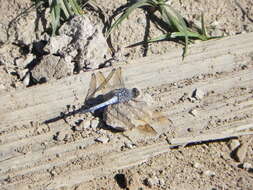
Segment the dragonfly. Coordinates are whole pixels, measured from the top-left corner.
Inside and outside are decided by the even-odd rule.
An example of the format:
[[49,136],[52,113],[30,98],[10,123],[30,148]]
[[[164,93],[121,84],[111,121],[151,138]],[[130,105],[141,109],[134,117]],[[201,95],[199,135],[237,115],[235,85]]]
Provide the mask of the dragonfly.
[[109,126],[118,131],[124,132],[124,134],[133,139],[139,138],[142,136],[155,136],[164,132],[168,130],[169,126],[173,123],[164,115],[159,112],[152,111],[151,107],[145,102],[144,97],[140,90],[137,88],[126,88],[124,82],[122,74],[122,67],[112,69],[112,70],[106,78],[102,72],[92,73],[91,78],[87,95],[84,102],[88,102],[93,99],[97,93],[102,94],[102,102],[89,107],[81,111],[83,113],[89,112],[93,113],[99,110],[102,110],[102,118],[106,125]]
[[[121,75],[121,68],[117,69],[113,69],[110,73],[107,78],[105,78],[102,72],[98,72],[97,75],[93,73],[91,77],[91,81],[89,87],[88,93],[85,99],[85,102],[87,102],[91,99],[92,99],[96,92],[100,91],[103,89],[110,89],[109,82],[112,78],[115,73],[115,81],[116,81],[114,85],[115,89],[106,94],[103,98],[105,101],[82,111],[81,110],[82,113],[89,112],[94,113],[95,111],[110,105],[115,104],[124,103],[129,101],[139,96],[140,92],[137,88],[128,89],[124,87],[123,81]],[[97,80],[101,83],[96,89]]]

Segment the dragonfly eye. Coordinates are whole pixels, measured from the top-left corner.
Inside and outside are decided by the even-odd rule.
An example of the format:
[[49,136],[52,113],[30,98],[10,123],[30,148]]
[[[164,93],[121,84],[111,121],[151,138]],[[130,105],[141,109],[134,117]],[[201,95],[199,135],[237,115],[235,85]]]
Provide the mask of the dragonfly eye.
[[140,91],[136,88],[133,88],[132,91],[133,98],[135,98],[139,96],[140,95]]

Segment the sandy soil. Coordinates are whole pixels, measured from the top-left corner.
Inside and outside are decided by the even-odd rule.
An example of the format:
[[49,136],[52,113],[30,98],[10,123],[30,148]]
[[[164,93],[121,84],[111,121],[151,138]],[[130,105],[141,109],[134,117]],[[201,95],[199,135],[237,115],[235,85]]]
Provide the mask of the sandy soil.
[[[93,118],[91,128],[87,128],[87,122],[77,128],[75,122],[81,119],[79,115],[69,118],[67,123],[61,120],[49,125],[40,125],[35,121],[28,124],[11,126],[0,130],[0,189],[73,189],[77,190],[86,189],[127,189],[132,190],[151,189],[192,190],[190,189],[221,190],[229,189],[248,190],[253,189],[253,153],[252,136],[246,136],[236,139],[177,148],[156,156],[134,165],[114,171],[106,171],[100,168],[111,162],[103,160],[108,155],[122,153],[158,143],[165,142],[169,134],[162,134],[159,138],[133,145],[126,140],[122,135],[106,130],[96,130],[97,120]],[[42,31],[48,24],[42,20],[36,20],[36,13],[33,8],[29,9],[30,5],[29,1],[0,1],[0,43],[1,47],[0,74],[0,94],[4,95],[35,86],[40,84],[31,77],[34,67],[33,60],[44,59],[35,49],[49,39]],[[230,0],[208,0],[202,1],[191,0],[187,1],[172,1],[171,5],[191,21],[197,21],[202,10],[205,14],[206,22],[211,35],[223,34],[230,35],[253,32],[253,2],[249,0],[234,1]],[[193,106],[205,111],[205,117],[206,129],[253,118],[252,111],[252,101],[253,85],[249,82],[245,88],[236,86],[226,91],[224,95],[215,92],[207,95],[203,101],[195,102]],[[172,47],[181,46],[173,42],[163,42],[129,48],[123,48],[129,45],[143,40],[144,36],[155,37],[162,33],[146,16],[144,11],[137,10],[112,34],[112,41],[115,49],[119,50],[120,60],[126,62],[136,58],[169,52]],[[214,81],[239,75],[245,75],[253,69],[252,56],[237,57],[237,62],[245,63],[239,68],[234,68],[225,72],[179,81],[176,85],[168,84],[144,89],[156,102],[156,109],[168,113],[180,124],[180,121],[193,122],[192,116],[185,116],[188,111],[183,109],[190,102],[178,96],[174,102],[171,97],[178,88],[183,88],[189,85],[198,85],[203,81]],[[122,0],[107,1],[97,0],[97,2],[106,13],[111,16],[115,10],[127,2]],[[78,72],[69,73],[69,68],[73,70],[72,66],[66,67],[62,75],[53,73],[49,78],[48,82],[63,79]],[[245,159],[241,160],[234,155],[238,147],[246,147]],[[100,26],[103,25],[95,12],[89,12],[90,19]],[[87,171],[87,177],[82,181],[78,181],[79,172],[84,175],[82,171]],[[59,64],[51,69],[60,69],[62,62],[57,58]],[[40,33],[34,33],[37,21]],[[174,113],[170,109],[182,110],[182,113]],[[105,137],[100,143],[98,139],[101,135]],[[106,59],[112,58],[106,52]],[[226,106],[220,102],[227,102]],[[94,180],[92,174],[97,177]],[[118,64],[114,61],[113,66]],[[101,171],[101,175],[96,174]],[[24,13],[26,9],[30,10]]]

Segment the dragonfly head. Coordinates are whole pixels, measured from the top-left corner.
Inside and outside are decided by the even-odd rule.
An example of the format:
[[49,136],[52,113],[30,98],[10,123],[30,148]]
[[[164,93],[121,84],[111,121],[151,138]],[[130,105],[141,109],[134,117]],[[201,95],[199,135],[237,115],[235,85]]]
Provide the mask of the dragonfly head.
[[134,88],[130,91],[132,91],[132,94],[133,98],[137,98],[140,94],[140,90],[136,89],[138,88]]

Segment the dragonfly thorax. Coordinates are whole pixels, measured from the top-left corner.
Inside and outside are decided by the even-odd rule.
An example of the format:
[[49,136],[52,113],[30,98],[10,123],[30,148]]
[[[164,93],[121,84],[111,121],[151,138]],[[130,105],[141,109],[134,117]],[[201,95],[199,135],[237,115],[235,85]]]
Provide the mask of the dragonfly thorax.
[[115,89],[113,92],[113,96],[115,96],[119,99],[118,100],[119,103],[128,101],[132,99],[132,98],[136,98],[140,93],[138,89],[137,88],[129,89],[125,88],[121,88],[119,89]]

